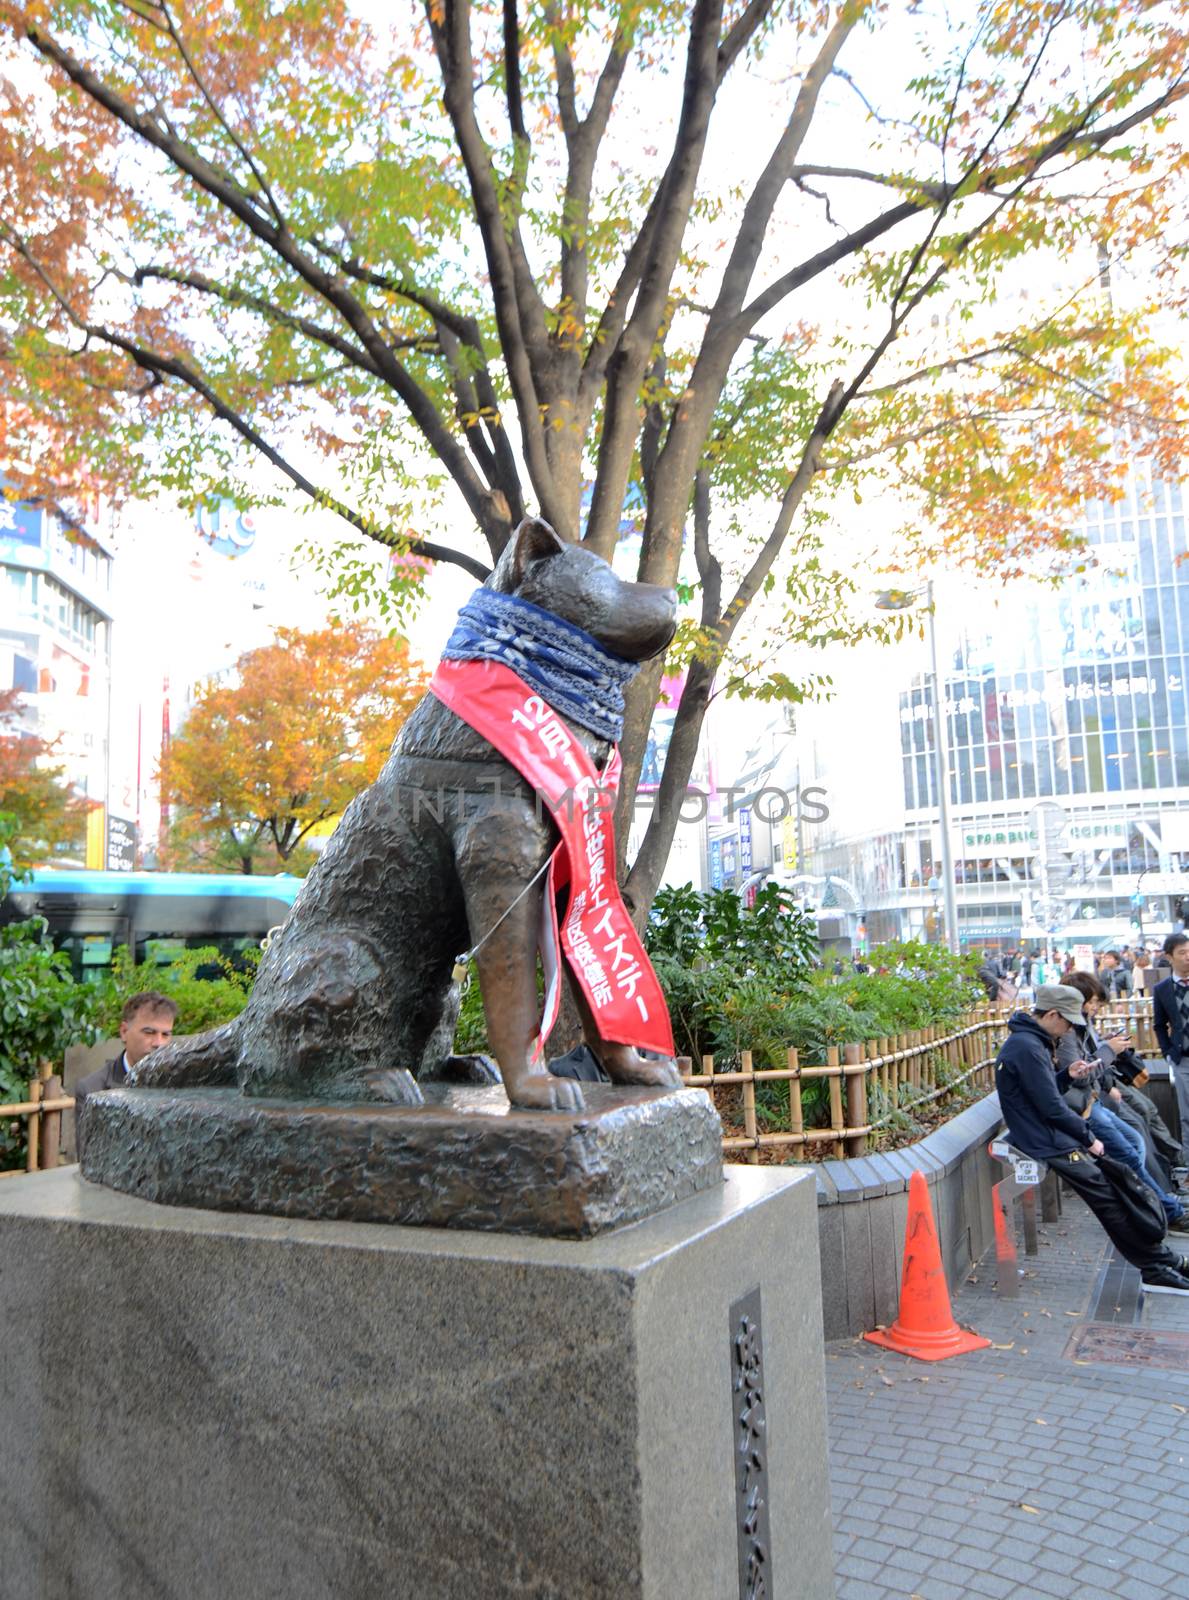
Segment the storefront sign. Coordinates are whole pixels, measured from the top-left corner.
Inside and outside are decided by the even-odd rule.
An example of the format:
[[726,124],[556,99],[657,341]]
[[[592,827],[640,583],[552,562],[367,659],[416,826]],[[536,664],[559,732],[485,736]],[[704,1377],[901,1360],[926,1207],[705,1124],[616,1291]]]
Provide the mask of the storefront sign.
[[137,840],[137,831],[134,821],[109,815],[107,827],[106,865],[108,871],[131,871],[135,868]]
[[744,876],[750,874],[752,867],[752,841],[751,810],[747,807],[741,807],[738,813],[738,817],[740,848],[740,870]]
[[[1077,701],[1088,702],[1097,699],[1117,699],[1156,694],[1161,687],[1160,680],[1150,676],[1130,674],[1056,685],[1051,689],[1013,689],[1000,691],[989,700],[998,710],[1009,711],[1031,706],[1049,708],[1050,714],[1063,713],[1067,705]],[[951,716],[956,717],[987,711],[987,706],[970,696],[952,697],[952,691],[947,705]],[[901,706],[900,719],[903,724],[931,721],[932,706],[927,702]],[[1164,675],[1164,688],[1169,694],[1179,695],[1184,692],[1184,680],[1179,672],[1169,672]]]
[[[987,824],[964,828],[955,839],[954,854],[963,859],[980,859],[1001,856],[1021,856],[1037,854],[1041,840],[1034,825],[1022,820],[1011,824]],[[1129,836],[1129,822],[1119,819],[1067,818],[1053,842],[1059,850],[1070,852],[1127,848]]]

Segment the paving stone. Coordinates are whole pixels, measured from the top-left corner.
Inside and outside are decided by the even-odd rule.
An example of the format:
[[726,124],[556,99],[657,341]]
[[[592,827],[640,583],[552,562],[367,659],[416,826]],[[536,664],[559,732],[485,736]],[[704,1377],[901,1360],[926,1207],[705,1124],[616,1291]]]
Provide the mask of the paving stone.
[[[985,1262],[952,1292],[956,1319],[1008,1349],[972,1353],[920,1372],[915,1364],[852,1340],[827,1347],[835,1510],[839,1533],[838,1600],[877,1600],[913,1594],[932,1600],[1189,1600],[1189,1412],[1189,1372],[1071,1362],[1063,1354],[1073,1329],[1090,1318],[1092,1294],[1109,1250],[1100,1229],[1075,1196],[1067,1196],[1061,1223],[1041,1226],[1041,1254],[1026,1261],[1018,1299],[999,1298]],[[1141,1313],[1144,1327],[1189,1332],[1189,1303],[1150,1296]]]
[[836,1564],[836,1575],[840,1578],[844,1577],[858,1580],[877,1581],[883,1568],[875,1561],[852,1555],[844,1555]]
[[918,1551],[944,1561],[948,1561],[961,1546],[953,1539],[939,1537],[933,1534],[924,1534],[919,1537],[916,1546]]
[[1075,1579],[1055,1573],[1036,1574],[1033,1582],[1035,1586],[1034,1593],[1038,1600],[1079,1600],[1085,1600],[1085,1590]]
[[921,1580],[917,1592],[922,1600],[962,1600],[967,1591],[959,1585],[944,1578],[934,1577],[926,1577]]
[[980,1572],[973,1575],[968,1585],[971,1595],[987,1596],[991,1600],[1019,1600],[1018,1590],[1015,1581],[990,1572]]
[[[905,1548],[894,1551],[889,1563],[889,1570],[898,1569],[921,1575],[929,1572],[934,1565],[936,1558],[915,1548],[909,1549]],[[885,1576],[885,1581],[889,1581]]]
[[[1118,1600],[1151,1600],[1153,1590],[1150,1584],[1129,1574],[1117,1587],[1114,1592]],[[1189,1588],[1182,1586],[1181,1593],[1189,1592]]]
[[896,1595],[911,1596],[919,1593],[919,1587],[922,1577],[921,1573],[896,1569],[886,1569],[880,1578],[889,1592]]

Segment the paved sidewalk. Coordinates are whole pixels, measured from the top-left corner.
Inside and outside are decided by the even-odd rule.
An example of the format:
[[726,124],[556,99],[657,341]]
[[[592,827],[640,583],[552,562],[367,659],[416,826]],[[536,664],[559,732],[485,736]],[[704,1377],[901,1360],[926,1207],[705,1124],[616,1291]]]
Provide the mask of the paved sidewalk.
[[[1102,1268],[1113,1252],[1082,1202],[1069,1195],[1061,1221],[1041,1228],[1040,1254],[1021,1257],[1021,1295],[1013,1301],[994,1294],[994,1258],[973,1272],[954,1297],[956,1319],[994,1341],[992,1348],[937,1363],[922,1363],[855,1340],[826,1345],[838,1600],[917,1596],[922,1600],[1062,1600],[1071,1596],[1128,1600],[1189,1600],[1189,1297],[1148,1295],[1134,1328],[1185,1336],[1167,1341],[1160,1354],[1176,1367],[1080,1360],[1067,1349],[1077,1329],[1112,1316],[1115,1308],[1096,1299]],[[1126,1320],[1106,1337],[1128,1340]]]

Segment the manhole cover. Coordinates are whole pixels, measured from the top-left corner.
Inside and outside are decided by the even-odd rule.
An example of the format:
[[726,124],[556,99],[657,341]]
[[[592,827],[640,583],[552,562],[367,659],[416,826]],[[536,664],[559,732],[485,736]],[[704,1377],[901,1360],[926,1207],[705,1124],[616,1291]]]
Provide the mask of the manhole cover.
[[1086,1362],[1183,1370],[1189,1370],[1189,1332],[1162,1331],[1123,1325],[1091,1322],[1075,1328],[1064,1353],[1065,1358]]

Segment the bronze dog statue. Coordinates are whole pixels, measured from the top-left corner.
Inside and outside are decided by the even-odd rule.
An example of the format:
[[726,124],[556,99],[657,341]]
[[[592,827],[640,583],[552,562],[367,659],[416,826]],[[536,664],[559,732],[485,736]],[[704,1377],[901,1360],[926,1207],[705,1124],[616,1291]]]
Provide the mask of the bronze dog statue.
[[[237,1083],[247,1096],[418,1102],[417,1077],[476,1075],[475,1059],[451,1055],[458,991],[451,974],[457,953],[474,946],[491,1048],[512,1105],[578,1111],[584,1103],[577,1083],[552,1076],[533,1048],[538,1028],[537,945],[546,885],[540,875],[558,840],[557,830],[528,783],[488,742],[430,693],[407,721],[378,780],[352,802],[265,955],[247,1008],[235,1021],[211,1033],[177,1041],[146,1058],[132,1074],[137,1086],[177,1087]],[[560,539],[546,523],[529,519],[517,530],[484,588],[516,598],[577,628],[624,663],[639,663],[666,649],[675,629],[674,592],[621,580],[599,556]],[[575,984],[572,989],[589,1046],[614,1083],[679,1088],[676,1066],[600,1038],[591,1008]],[[567,719],[567,729],[600,767],[611,749],[607,740]]]

